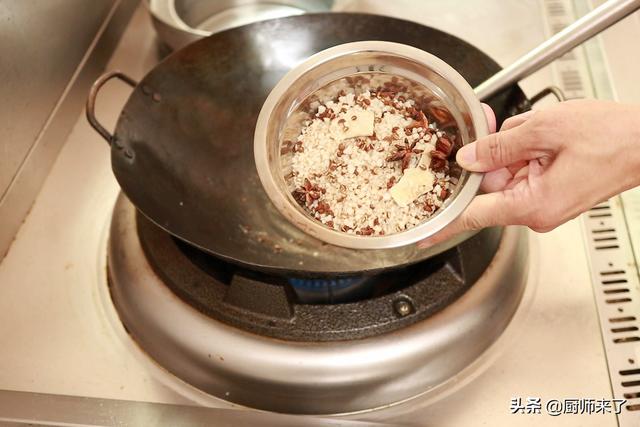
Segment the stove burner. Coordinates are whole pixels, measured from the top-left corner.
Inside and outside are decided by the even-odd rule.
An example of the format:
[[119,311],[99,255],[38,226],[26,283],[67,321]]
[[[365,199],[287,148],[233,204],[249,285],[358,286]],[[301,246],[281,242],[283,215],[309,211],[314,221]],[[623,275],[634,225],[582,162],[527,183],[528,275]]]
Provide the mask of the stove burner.
[[332,414],[366,410],[409,399],[454,378],[490,346],[502,334],[519,305],[526,283],[527,261],[527,234],[520,228],[486,230],[441,255],[410,267],[371,276],[309,277],[301,271],[289,276],[267,275],[216,259],[169,236],[136,212],[134,206],[121,195],[114,210],[108,250],[108,269],[111,298],[126,330],[145,352],[177,377],[218,398],[251,407],[278,412],[308,414]]
[[354,277],[349,277],[333,279],[289,278],[287,281],[294,291],[299,301],[304,304],[329,304],[350,302],[365,298],[373,294],[376,280],[365,276],[358,276]]
[[[171,290],[183,300],[206,315],[240,329],[260,335],[287,340],[314,342],[364,338],[379,335],[403,328],[433,315],[453,302],[473,284],[491,261],[500,241],[502,229],[486,229],[460,245],[426,261],[407,267],[370,276],[322,277],[298,277],[278,276],[244,268],[221,260],[174,238],[139,213],[137,217],[138,234],[147,259],[153,268]],[[397,309],[400,299],[412,307],[407,313]]]

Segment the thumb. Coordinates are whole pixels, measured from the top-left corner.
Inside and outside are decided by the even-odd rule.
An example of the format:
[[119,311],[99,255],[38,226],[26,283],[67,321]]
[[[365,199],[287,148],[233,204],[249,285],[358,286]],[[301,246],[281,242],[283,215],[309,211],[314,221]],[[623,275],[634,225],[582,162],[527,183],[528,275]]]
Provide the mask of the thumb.
[[487,172],[505,167],[523,160],[528,160],[532,158],[533,148],[527,133],[526,125],[515,127],[511,129],[500,131],[479,139],[472,143],[463,146],[458,152],[456,158],[457,162],[464,168],[471,171],[482,172]]
[[514,209],[512,199],[503,192],[496,192],[477,196],[472,201],[467,208],[457,218],[438,233],[418,243],[418,247],[423,248],[430,247],[449,239],[458,234],[467,231],[480,229],[492,226],[513,224],[515,221],[514,215],[518,210]]

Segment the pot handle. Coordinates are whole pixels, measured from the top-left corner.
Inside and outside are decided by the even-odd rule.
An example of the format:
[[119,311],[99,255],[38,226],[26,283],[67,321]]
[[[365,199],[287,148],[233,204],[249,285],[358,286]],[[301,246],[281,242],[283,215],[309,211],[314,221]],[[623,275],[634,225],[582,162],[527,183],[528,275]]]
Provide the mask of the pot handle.
[[516,105],[511,107],[507,112],[508,116],[512,116],[523,113],[532,109],[533,105],[549,95],[553,95],[560,103],[566,100],[564,93],[559,87],[555,86],[548,86],[537,93],[529,99],[525,99],[521,102]]
[[605,2],[585,15],[518,59],[514,63],[500,71],[476,87],[474,91],[480,100],[485,100],[505,88],[538,70],[582,43],[603,31],[640,8],[640,0],[610,0]]
[[86,103],[86,116],[90,125],[111,145],[115,137],[108,132],[99,122],[95,116],[95,103],[99,91],[105,83],[113,78],[117,78],[134,88],[138,83],[133,79],[120,71],[116,70],[105,73],[96,79],[91,88]]
[[530,101],[531,105],[535,105],[539,101],[549,95],[554,95],[559,102],[562,102],[566,100],[564,93],[559,87],[555,86],[549,86],[542,90],[532,97]]

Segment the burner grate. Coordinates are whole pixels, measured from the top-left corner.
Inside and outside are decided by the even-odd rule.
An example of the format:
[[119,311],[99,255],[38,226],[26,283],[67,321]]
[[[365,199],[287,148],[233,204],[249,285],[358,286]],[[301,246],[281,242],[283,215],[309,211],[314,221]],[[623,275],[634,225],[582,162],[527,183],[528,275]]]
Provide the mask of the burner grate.
[[626,223],[620,197],[616,197],[593,208],[583,215],[585,238],[590,266],[593,287],[614,398],[627,400],[618,419],[620,427],[640,425],[640,323],[637,319],[640,315],[640,282]]
[[[372,275],[335,277],[304,277],[305,271],[290,272],[283,276],[249,269],[218,259],[174,238],[138,212],[136,223],[141,245],[147,261],[169,289],[182,300],[207,316],[239,329],[263,336],[285,340],[315,342],[362,339],[377,336],[404,328],[431,317],[458,299],[483,275],[499,246],[503,230],[499,228],[485,229],[461,244],[421,263]],[[111,267],[119,261],[110,260]]]

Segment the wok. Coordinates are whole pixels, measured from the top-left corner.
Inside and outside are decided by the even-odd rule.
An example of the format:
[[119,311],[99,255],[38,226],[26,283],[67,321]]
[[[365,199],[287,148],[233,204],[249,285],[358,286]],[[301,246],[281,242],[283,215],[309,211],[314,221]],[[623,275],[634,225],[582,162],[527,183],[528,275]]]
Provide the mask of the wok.
[[[159,64],[138,83],[119,72],[106,73],[94,85],[93,102],[101,85],[115,76],[135,87],[122,111],[112,136],[96,121],[92,109],[87,111],[90,122],[110,143],[113,172],[127,197],[148,218],[174,236],[212,255],[253,269],[274,273],[304,272],[313,275],[368,273],[415,263],[435,255],[459,243],[466,235],[429,249],[419,249],[415,246],[371,251],[359,251],[328,245],[305,234],[289,223],[272,205],[260,184],[253,159],[253,132],[259,111],[270,90],[289,69],[316,52],[341,43],[368,40],[383,40],[407,44],[427,51],[446,61],[475,86],[500,70],[498,64],[475,47],[447,33],[404,20],[365,14],[330,13],[289,17],[256,23],[215,34],[174,53]],[[519,87],[514,85],[487,100],[496,113],[499,125],[507,116],[529,109],[530,104]]]

